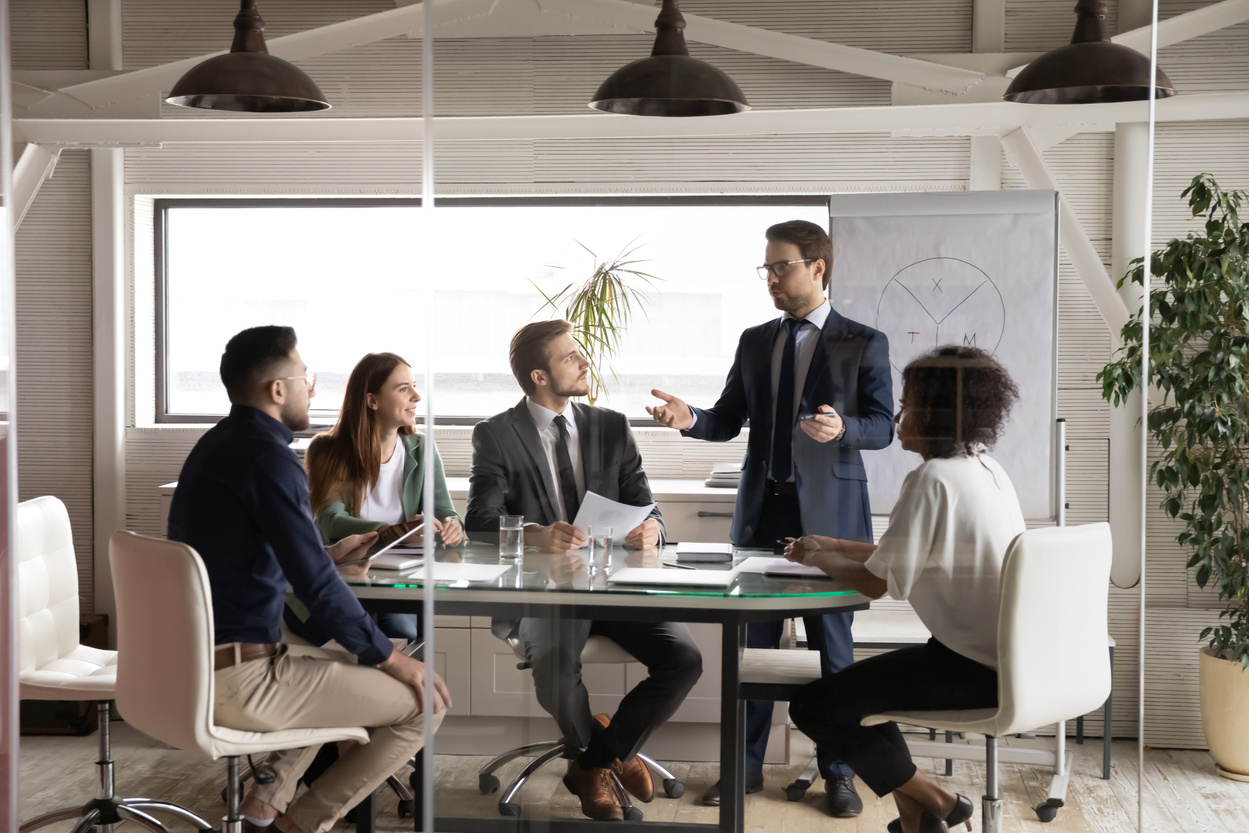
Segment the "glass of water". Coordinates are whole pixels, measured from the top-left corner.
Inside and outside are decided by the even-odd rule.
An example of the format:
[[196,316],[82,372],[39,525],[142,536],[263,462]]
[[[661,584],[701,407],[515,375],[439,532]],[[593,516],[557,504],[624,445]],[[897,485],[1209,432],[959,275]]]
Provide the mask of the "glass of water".
[[609,526],[590,526],[587,533],[588,543],[588,552],[587,563],[588,571],[591,575],[601,572],[605,574],[610,572],[610,560],[613,541],[613,528]]
[[520,515],[500,515],[499,520],[499,556],[506,559],[514,559],[522,556],[524,547],[523,533],[524,517]]

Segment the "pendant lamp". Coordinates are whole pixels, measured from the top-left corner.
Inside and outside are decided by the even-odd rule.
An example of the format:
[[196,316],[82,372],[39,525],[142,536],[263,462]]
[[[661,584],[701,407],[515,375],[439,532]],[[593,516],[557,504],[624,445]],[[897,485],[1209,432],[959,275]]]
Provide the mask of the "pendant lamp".
[[263,36],[264,23],[253,0],[241,0],[241,8],[234,22],[235,35],[229,53],[209,58],[184,74],[165,100],[171,104],[205,109],[267,113],[307,112],[329,109],[330,105],[321,91],[308,75],[291,63],[268,53]]
[[1078,17],[1071,44],[1049,52],[1032,62],[1018,74],[1002,97],[1009,101],[1034,104],[1083,104],[1146,100],[1174,96],[1176,92],[1169,78],[1159,69],[1151,83],[1149,58],[1130,48],[1110,41],[1105,24],[1106,4],[1101,0],[1079,0],[1075,10]]
[[625,65],[607,78],[599,88],[589,106],[602,111],[633,115],[668,117],[703,116],[733,114],[750,108],[737,84],[723,72],[707,63],[689,56],[683,33],[686,24],[675,0],[664,0],[656,25],[657,33],[651,56]]

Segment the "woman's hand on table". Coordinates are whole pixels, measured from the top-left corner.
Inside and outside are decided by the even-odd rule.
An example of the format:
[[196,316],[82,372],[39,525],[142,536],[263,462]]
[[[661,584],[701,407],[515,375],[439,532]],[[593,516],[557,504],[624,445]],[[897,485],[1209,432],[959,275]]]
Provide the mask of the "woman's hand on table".
[[787,559],[794,562],[810,566],[819,566],[815,562],[815,556],[822,550],[818,541],[812,536],[806,536],[799,538],[788,538],[784,554]]
[[448,547],[453,547],[457,546],[464,541],[464,535],[462,526],[459,520],[453,517],[449,517],[441,520],[441,536],[443,544]]

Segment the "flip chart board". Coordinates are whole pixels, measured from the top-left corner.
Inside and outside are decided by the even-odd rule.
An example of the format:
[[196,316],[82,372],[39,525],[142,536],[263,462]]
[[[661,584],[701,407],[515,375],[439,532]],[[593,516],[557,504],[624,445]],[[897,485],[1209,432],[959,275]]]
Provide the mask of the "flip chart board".
[[[901,391],[901,370],[909,361],[943,344],[965,344],[986,350],[1008,369],[1021,394],[1000,440],[990,453],[1010,475],[1027,519],[1055,518],[1055,453],[1057,309],[1057,193],[1052,191],[986,191],[926,194],[837,195],[830,200],[830,232],[835,256],[828,296],[840,314],[880,330],[888,336],[896,411]],[[889,513],[907,473],[920,464],[920,456],[903,450],[896,442],[886,450],[863,452],[873,514]]]

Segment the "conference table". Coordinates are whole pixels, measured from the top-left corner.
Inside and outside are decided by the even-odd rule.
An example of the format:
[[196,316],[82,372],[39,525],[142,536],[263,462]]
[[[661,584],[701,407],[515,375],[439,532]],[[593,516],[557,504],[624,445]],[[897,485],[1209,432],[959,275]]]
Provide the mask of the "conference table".
[[[745,704],[741,694],[741,662],[747,624],[819,613],[867,609],[869,599],[826,578],[779,576],[737,569],[751,556],[771,556],[771,551],[736,549],[731,561],[691,565],[699,569],[720,572],[727,583],[721,586],[616,583],[627,568],[641,568],[640,575],[667,581],[698,580],[677,565],[675,547],[646,551],[613,548],[607,569],[587,570],[584,553],[544,554],[530,547],[518,561],[502,560],[494,543],[473,543],[463,547],[436,551],[434,602],[437,614],[489,616],[503,618],[554,616],[605,620],[716,623],[721,626],[721,682],[720,777],[723,788],[718,825],[651,821],[611,822],[612,830],[664,833],[718,830],[722,833],[741,833],[744,828],[744,794]],[[343,575],[366,610],[376,613],[419,612],[424,596],[421,573],[398,575],[395,571],[371,570],[367,574]],[[433,825],[436,833],[499,833],[537,828],[554,833],[588,833],[592,827],[601,830],[603,823],[581,818],[436,817]],[[371,827],[373,810],[370,801],[359,815],[362,830]],[[487,580],[465,580],[465,572],[503,572]],[[416,830],[421,828],[420,812],[416,813]],[[454,565],[482,565],[465,569]]]

